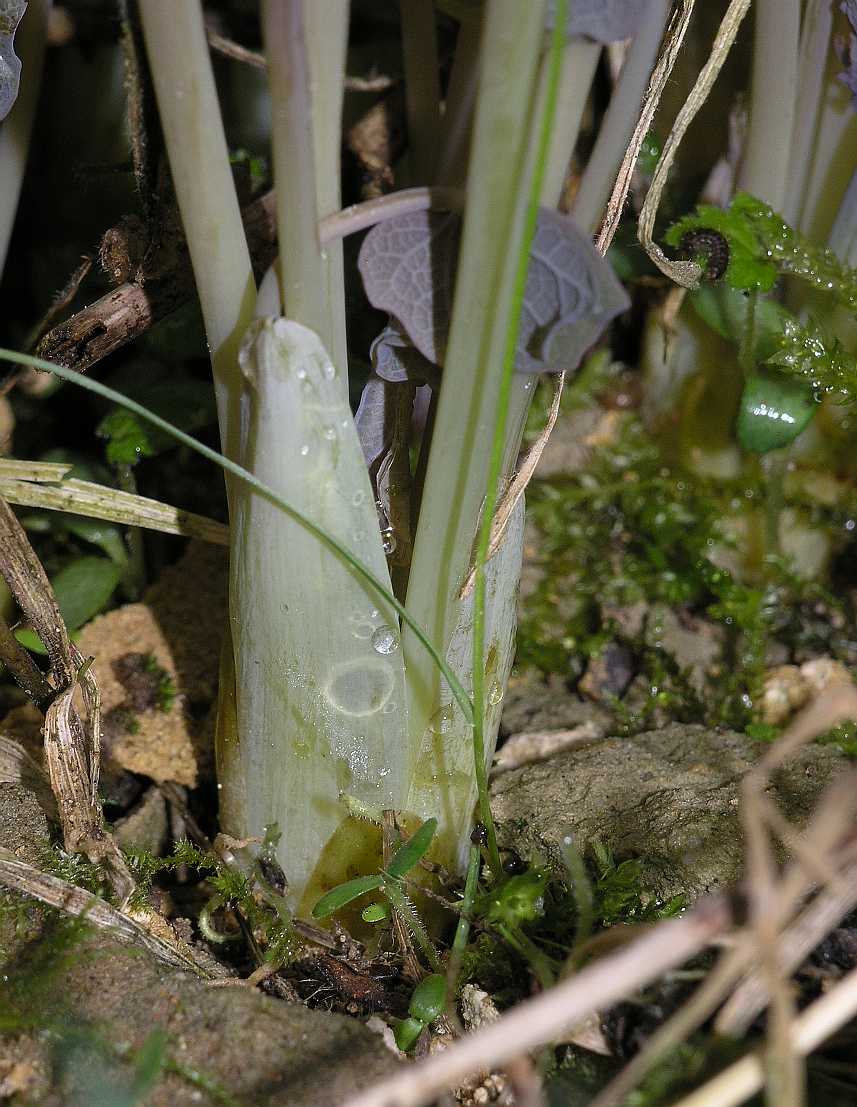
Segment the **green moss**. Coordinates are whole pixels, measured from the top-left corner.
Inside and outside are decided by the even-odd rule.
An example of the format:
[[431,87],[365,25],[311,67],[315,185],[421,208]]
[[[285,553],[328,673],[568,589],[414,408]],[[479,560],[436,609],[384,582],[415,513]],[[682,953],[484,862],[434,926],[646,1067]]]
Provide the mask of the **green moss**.
[[[851,661],[847,613],[842,602],[819,583],[799,579],[782,558],[768,557],[741,580],[714,561],[715,552],[731,545],[722,520],[745,517],[753,525],[766,495],[765,475],[758,465],[739,480],[714,482],[664,460],[662,449],[630,415],[616,444],[595,450],[587,467],[571,476],[533,482],[528,493],[530,516],[539,531],[537,562],[542,571],[540,582],[524,602],[518,642],[517,664],[576,679],[608,640],[624,641],[630,648],[649,693],[643,705],[612,704],[625,733],[643,729],[655,718],[742,728],[754,721],[753,706],[760,692],[769,646],[776,641],[790,654],[824,653]],[[611,611],[639,603],[682,609],[722,627],[722,655],[701,691],[673,656],[648,633],[630,634],[611,618]],[[809,524],[845,536],[849,511],[791,497],[784,505],[800,511]]]
[[155,694],[155,702],[157,709],[167,714],[172,708],[177,694],[177,689],[171,676],[157,661],[153,654],[147,654],[143,662],[143,670],[159,678]]

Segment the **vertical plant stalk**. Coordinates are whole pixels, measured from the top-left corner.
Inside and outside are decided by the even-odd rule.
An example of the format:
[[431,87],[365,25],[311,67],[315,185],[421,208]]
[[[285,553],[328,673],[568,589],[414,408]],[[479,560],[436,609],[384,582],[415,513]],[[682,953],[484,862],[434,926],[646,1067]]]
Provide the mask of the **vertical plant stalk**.
[[[305,34],[310,77],[313,143],[315,154],[315,178],[316,204],[319,221],[341,210],[341,160],[343,95],[349,20],[349,0],[327,0],[323,3],[312,2],[304,5]],[[342,242],[337,240],[321,248],[322,269],[329,322],[327,349],[339,372],[338,378],[344,393],[348,394],[348,371]]]
[[830,47],[833,13],[832,5],[826,0],[809,0],[804,18],[801,36],[796,103],[796,111],[787,178],[787,187],[781,213],[788,224],[797,225],[800,216],[807,179],[810,169],[812,150],[824,83],[825,61]]
[[276,212],[280,257],[279,271],[282,313],[316,332],[327,350],[332,347],[321,251],[317,227],[319,217],[316,189],[316,164],[308,55],[305,30],[303,0],[263,0],[262,23],[271,92],[273,173],[276,192]]
[[656,59],[672,0],[651,0],[645,21],[630,47],[607,111],[600,126],[594,148],[585,168],[572,207],[572,213],[580,228],[595,234],[600,225],[614,181],[633,134]]
[[478,80],[478,71],[482,28],[479,19],[468,19],[460,24],[455,53],[440,130],[439,143],[440,150],[435,170],[436,184],[463,186],[466,179],[469,147]]
[[765,200],[777,211],[782,209],[786,196],[798,82],[798,59],[801,7],[800,0],[756,0],[750,118],[743,161],[739,171],[739,187]]
[[50,0],[30,0],[16,35],[16,49],[22,64],[18,96],[9,114],[0,126],[0,275],[2,275],[17,209],[25,170],[34,118],[40,90],[47,31],[47,23],[52,4]]
[[[263,496],[250,492],[237,498],[232,518],[233,542],[230,606],[235,662],[235,739],[223,734],[218,750],[222,772],[221,817],[229,834],[259,836],[274,822],[281,832],[279,858],[290,883],[290,906],[299,909],[349,875],[348,865],[365,863],[366,825],[349,819],[345,796],[377,809],[403,809],[414,760],[407,743],[407,704],[399,627],[395,610],[339,555]],[[241,354],[248,392],[247,463],[252,472],[334,537],[390,591],[389,573],[381,544],[371,486],[348,403],[334,367],[315,332],[294,321],[267,317],[251,327]]]
[[405,81],[405,92],[410,172],[413,183],[427,183],[433,180],[440,122],[440,88],[434,4],[421,0],[400,0]]
[[[513,0],[491,0],[485,13],[477,101],[468,174],[468,194],[447,355],[414,550],[407,599],[408,611],[445,656],[461,619],[460,588],[466,574],[489,469],[489,454],[500,386],[498,367],[502,362],[507,318],[511,309],[514,264],[523,231],[524,183],[528,179],[529,127],[536,96],[538,60],[546,4],[539,2],[522,7]],[[409,632],[404,642],[409,689],[411,740],[422,750],[411,794],[411,810],[441,816],[440,852],[449,863],[457,864],[458,839],[470,817],[472,762],[469,728],[442,701],[442,688],[436,672],[420,655]]]
[[501,871],[489,795],[485,749],[485,672],[482,662],[485,650],[486,566],[494,515],[497,504],[506,444],[506,430],[513,385],[518,334],[540,197],[545,180],[551,149],[551,136],[556,110],[563,61],[568,65],[568,47],[563,58],[562,44],[568,0],[557,0],[555,18],[543,104],[534,119],[538,142],[513,281],[511,307],[507,316],[501,378],[486,487],[476,545],[472,636],[473,648],[474,759],[481,820],[486,827],[491,868],[496,875]]
[[[560,91],[557,101],[555,131],[558,140],[550,144],[543,178],[548,194],[542,201],[546,206],[555,207],[559,204],[567,175],[570,161],[591,86],[602,50],[601,44],[582,38],[575,37],[565,42],[562,51],[559,83]],[[544,98],[551,71],[550,54],[543,56],[540,79],[540,99]]]
[[237,352],[243,335],[253,316],[256,292],[250,258],[231,171],[199,0],[184,0],[180,5],[161,0],[140,0],[140,15],[174,186],[189,249],[212,361],[222,447],[227,457],[235,460],[239,454],[238,397],[241,389]]

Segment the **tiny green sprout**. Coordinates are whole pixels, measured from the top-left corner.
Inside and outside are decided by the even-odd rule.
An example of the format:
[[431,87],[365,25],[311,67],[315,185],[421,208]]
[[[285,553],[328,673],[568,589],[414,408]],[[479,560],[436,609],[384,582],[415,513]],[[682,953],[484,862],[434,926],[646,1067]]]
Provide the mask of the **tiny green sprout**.
[[486,901],[484,915],[487,922],[508,927],[516,927],[523,923],[533,921],[544,913],[544,898],[548,875],[542,870],[530,869],[526,872],[511,877],[492,891]]
[[425,1024],[418,1020],[411,1017],[401,1020],[395,1025],[394,1034],[396,1044],[402,1052],[409,1052],[415,1045],[424,1028]]
[[748,377],[743,390],[736,427],[738,441],[744,449],[761,454],[789,445],[801,434],[812,418],[818,406],[809,388],[780,374],[754,373]]
[[408,1052],[413,1048],[424,1028],[442,1016],[446,1005],[447,991],[446,977],[439,973],[432,973],[418,983],[412,994],[409,1006],[409,1016],[396,1024],[394,1032],[396,1043],[403,1052]]
[[378,901],[364,908],[361,914],[363,921],[374,924],[384,922],[390,918],[390,909],[388,904],[382,901]]
[[435,973],[427,976],[416,986],[412,995],[408,1009],[410,1016],[427,1024],[436,1020],[442,1015],[445,1008],[447,993],[446,979],[443,975]]

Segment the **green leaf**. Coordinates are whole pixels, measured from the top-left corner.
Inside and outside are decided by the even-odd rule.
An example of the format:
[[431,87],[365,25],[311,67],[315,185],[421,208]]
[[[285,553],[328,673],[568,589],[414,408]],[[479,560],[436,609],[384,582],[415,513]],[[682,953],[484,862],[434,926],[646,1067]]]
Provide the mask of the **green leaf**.
[[411,838],[396,852],[389,865],[387,871],[390,876],[397,879],[402,877],[416,865],[429,849],[437,827],[437,818],[427,819]]
[[[108,603],[120,579],[121,571],[117,564],[104,558],[91,556],[84,556],[68,563],[50,580],[63,618],[69,631],[76,630],[100,612]],[[27,648],[44,655],[44,647],[37,635],[31,630],[25,628],[16,632],[16,637]]]
[[370,905],[363,910],[361,914],[363,921],[374,924],[386,921],[390,916],[390,906],[381,900]]
[[736,428],[737,436],[742,448],[758,453],[763,453],[786,446],[793,442],[809,423],[818,408],[811,391],[806,385],[792,381],[784,377],[757,373],[748,377],[742,394]]
[[395,1027],[394,1034],[396,1044],[402,1052],[408,1052],[414,1047],[424,1027],[423,1023],[416,1019],[409,1017],[398,1022]]
[[[134,391],[135,399],[152,411],[186,431],[193,431],[209,425],[215,418],[213,394],[209,386],[197,381],[185,379],[151,385]],[[109,440],[106,450],[107,459],[113,464],[135,465],[142,457],[156,456],[175,445],[171,436],[148,424],[137,415],[123,408],[116,408],[103,419],[97,428],[97,434]]]
[[440,1017],[443,1013],[445,1008],[447,991],[446,980],[443,975],[435,973],[424,978],[415,988],[411,998],[408,1010],[410,1015],[423,1023],[429,1023]]
[[379,888],[383,882],[383,878],[378,874],[369,876],[358,877],[337,886],[330,890],[318,900],[312,910],[313,918],[325,918],[365,893]]

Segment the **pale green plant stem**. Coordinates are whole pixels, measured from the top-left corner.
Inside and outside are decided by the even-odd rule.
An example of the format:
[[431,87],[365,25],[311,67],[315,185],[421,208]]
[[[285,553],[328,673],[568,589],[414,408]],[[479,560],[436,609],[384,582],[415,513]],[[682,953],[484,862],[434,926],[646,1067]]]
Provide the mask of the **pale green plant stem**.
[[[323,3],[304,0],[304,18],[311,87],[311,99],[315,172],[316,205],[319,220],[341,209],[341,158],[343,97],[349,20],[349,0],[327,0]],[[345,294],[342,243],[335,242],[321,249],[322,266],[329,318],[329,337],[326,347],[338,372],[346,396],[348,388],[348,369],[345,308]]]
[[278,238],[280,255],[279,276],[283,315],[314,330],[330,354],[332,347],[325,278],[317,226],[319,215],[316,190],[316,165],[312,107],[303,0],[262,0],[262,21],[272,105],[272,145]]
[[750,118],[743,162],[738,175],[739,187],[768,202],[775,210],[781,210],[786,194],[798,82],[798,57],[801,5],[800,0],[756,0]]
[[459,29],[455,53],[440,130],[440,151],[435,170],[435,178],[438,184],[463,186],[467,176],[467,164],[476,95],[481,37],[481,26],[478,20],[465,20]]
[[584,170],[571,210],[577,224],[584,230],[594,234],[600,225],[609,196],[638,119],[641,105],[657,56],[667,18],[672,5],[670,0],[651,0],[644,23],[629,49],[606,113],[599,128],[595,145]]
[[436,950],[414,906],[402,888],[399,881],[391,878],[383,883],[381,890],[387,897],[428,962],[433,971],[438,973],[442,972],[442,967]]
[[22,64],[18,96],[8,116],[0,125],[0,275],[2,275],[19,201],[41,83],[48,19],[52,5],[50,0],[31,0],[16,33],[15,48]]
[[471,918],[477,892],[481,853],[477,846],[472,845],[469,850],[467,870],[463,897],[459,906],[460,913],[453,942],[449,956],[446,976],[447,982],[447,1006],[449,1014],[455,1014],[455,999],[457,984],[471,928]]
[[434,5],[423,0],[400,0],[405,83],[405,93],[410,177],[415,183],[432,181],[437,153],[440,121],[440,85]]
[[[560,92],[558,97],[555,129],[556,141],[551,143],[544,175],[544,187],[547,194],[542,200],[545,206],[556,207],[560,200],[589,92],[602,50],[601,45],[582,38],[571,38],[563,44],[560,75]],[[544,54],[541,65],[539,98],[543,99],[550,69],[550,55]]]
[[830,45],[833,11],[829,0],[809,0],[803,22],[801,37],[798,72],[798,90],[796,100],[796,111],[787,178],[787,185],[781,213],[788,224],[796,225],[799,217],[810,167],[812,150],[824,83],[825,61]]
[[231,171],[199,0],[184,0],[179,5],[166,0],[141,0],[140,15],[175,190],[196,281],[212,363],[222,446],[227,457],[234,460],[239,454],[238,398],[241,386],[237,355],[240,342],[254,312],[256,287]]
[[97,380],[51,362],[13,350],[0,348],[0,359],[48,372],[66,381],[77,384],[87,390],[129,410],[249,486],[294,519],[321,542],[333,549],[352,569],[395,609],[397,613],[439,668],[464,716],[468,721],[472,721],[472,705],[460,681],[419,625],[406,609],[380,580],[331,535],[261,481],[252,473],[224,455],[212,449],[134,401]]
[[[460,608],[458,593],[467,569],[490,464],[486,443],[491,440],[500,388],[498,368],[502,361],[517,257],[523,230],[522,182],[526,180],[529,150],[528,132],[534,103],[545,3],[532,3],[524,9],[513,0],[491,0],[485,15],[484,38],[468,180],[469,203],[466,209],[443,382],[416,537],[407,598],[409,614],[443,651],[456,626]],[[440,689],[435,671],[412,649],[409,633],[404,640],[412,724],[417,741],[440,702]]]
[[[522,239],[519,245],[512,295],[512,305],[507,317],[501,376],[485,495],[476,542],[472,639],[473,653],[472,668],[474,719],[473,746],[480,815],[488,833],[488,845],[491,867],[495,874],[501,872],[488,788],[484,727],[485,719],[485,643],[486,567],[493,519],[498,500],[506,445],[506,434],[514,378],[517,341],[529,267],[531,245],[535,232],[540,198],[547,174],[551,168],[551,136],[555,118],[562,70],[568,63],[568,50],[563,54],[561,44],[567,4],[564,0],[558,0],[548,66],[533,123],[536,128],[538,146],[535,153]],[[552,171],[559,172],[555,163]]]
[[849,184],[855,166],[854,151],[857,146],[857,114],[854,110],[852,98],[839,79],[843,64],[831,48],[827,53],[822,86],[821,100],[813,128],[812,144],[808,160],[809,167],[796,224],[798,230],[814,241],[823,243],[829,236],[835,215]]

